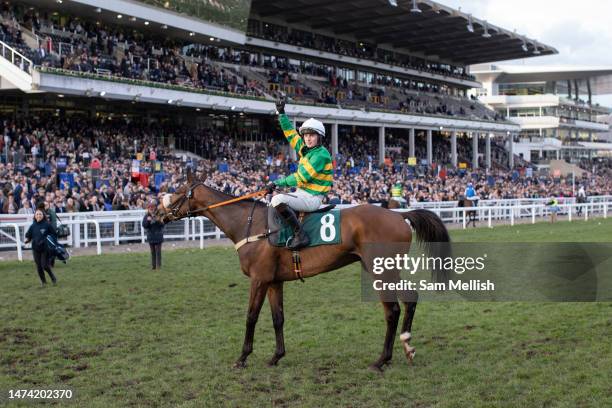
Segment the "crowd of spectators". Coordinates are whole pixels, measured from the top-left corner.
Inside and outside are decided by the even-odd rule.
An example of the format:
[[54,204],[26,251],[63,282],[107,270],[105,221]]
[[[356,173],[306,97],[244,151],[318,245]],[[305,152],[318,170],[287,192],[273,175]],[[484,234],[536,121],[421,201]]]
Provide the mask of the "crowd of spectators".
[[[11,6],[4,4],[2,16],[7,27],[22,25],[37,35],[39,41],[37,49],[30,49],[27,54],[33,61],[35,65],[46,67],[59,68],[84,73],[106,74],[130,79],[143,80],[257,96],[263,95],[259,86],[227,70],[221,69],[203,58],[197,61],[187,60],[183,51],[184,44],[167,39],[157,40],[147,37],[144,33],[118,26],[108,26],[75,18],[70,18],[58,25],[46,14],[17,6]],[[11,44],[26,50],[27,46],[21,37],[20,30],[15,28],[19,34]]]
[[[141,209],[161,194],[174,191],[183,181],[182,173],[190,165],[206,176],[207,183],[233,196],[261,189],[269,180],[294,171],[297,166],[288,154],[287,145],[279,131],[255,143],[246,141],[238,135],[221,129],[192,129],[168,123],[131,122],[119,117],[112,119],[49,117],[29,117],[22,120],[1,118],[0,159],[0,213],[31,213],[40,201],[59,212]],[[273,57],[262,60],[251,52],[209,45],[195,45],[166,40],[153,40],[136,31],[67,18],[60,25],[51,17],[34,9],[1,3],[0,39],[19,50],[39,65],[203,88],[261,96],[271,91],[270,83],[291,88],[294,99],[306,99],[328,104],[344,104],[358,106],[391,106],[402,111],[426,114],[472,116],[495,120],[503,119],[482,110],[476,101],[451,95],[448,88],[422,81],[401,81],[376,74],[362,83],[344,78],[332,67],[312,62],[293,65],[287,58]],[[383,167],[377,165],[377,137],[354,132],[339,139],[339,153],[335,158],[335,185],[327,200],[334,203],[382,202],[388,199],[390,186],[396,182],[403,183],[408,201],[441,201],[459,199],[468,181],[474,181],[482,198],[521,198],[571,195],[573,190],[568,178],[527,177],[525,173],[505,170],[499,166],[492,172],[437,169],[421,165],[407,166],[407,137],[390,136],[388,140],[388,159]],[[383,52],[363,43],[355,43],[269,25],[259,34],[267,38],[336,53],[388,62],[429,72],[469,78],[459,69]],[[583,180],[589,196],[612,193],[610,161],[585,161],[580,164],[591,173]],[[450,148],[448,138],[434,138],[433,162],[448,164]],[[265,69],[266,82],[241,73],[223,63]],[[468,139],[458,139],[458,160],[471,162],[471,145]],[[27,46],[21,31],[22,26],[38,34],[40,41],[36,50]],[[298,79],[303,74],[324,78],[324,85],[315,90]],[[194,160],[172,155],[171,145],[185,147],[200,157]],[[416,136],[416,157],[425,158],[425,138]],[[494,159],[505,162],[503,147],[493,144]]]
[[254,20],[249,20],[248,35],[265,39],[328,52],[341,55],[366,59],[412,69],[424,72],[439,74],[463,79],[476,80],[473,76],[466,73],[463,68],[429,61],[421,58],[413,57],[404,54],[378,49],[373,45],[366,42],[351,41],[334,38],[298,29],[291,29],[275,24]]
[[[0,212],[8,214],[29,214],[42,201],[59,213],[93,211],[140,209],[166,192],[172,192],[184,182],[183,174],[190,165],[204,176],[208,184],[229,194],[240,195],[263,188],[268,181],[295,170],[297,166],[287,154],[286,143],[279,134],[262,143],[249,143],[227,136],[223,131],[212,129],[189,130],[168,124],[129,123],[121,118],[112,120],[86,119],[72,120],[51,117],[17,121],[6,119],[2,120],[2,137],[0,141]],[[376,138],[365,135],[356,134],[341,139],[339,153],[335,158],[335,185],[327,200],[333,203],[374,203],[388,200],[391,185],[399,181],[404,186],[407,199],[411,201],[434,201],[457,200],[463,193],[468,181],[474,182],[481,198],[528,198],[573,195],[571,178],[527,177],[524,171],[470,171],[407,165],[405,152],[391,155],[384,166],[376,165]],[[585,185],[588,195],[612,194],[610,162],[596,174],[589,174],[575,183]],[[198,160],[172,156],[168,143],[185,139],[201,140]],[[449,157],[445,141],[435,143],[435,159]],[[397,136],[390,141],[405,151],[405,140]],[[468,143],[458,142],[460,154],[468,154]],[[423,154],[423,140],[417,137],[417,154]],[[133,169],[135,159],[139,160],[137,171]]]
[[[141,80],[262,97],[274,97],[283,93],[298,101],[310,103],[322,103],[357,108],[374,108],[421,114],[472,117],[489,120],[504,120],[499,115],[480,104],[465,97],[452,96],[448,87],[424,80],[404,80],[374,73],[358,81],[344,79],[333,66],[303,61],[298,65],[292,64],[287,57],[268,56],[264,58],[246,50],[167,39],[158,39],[123,26],[111,26],[76,18],[66,17],[59,20],[46,13],[30,8],[4,3],[2,7],[2,36],[32,59],[35,65],[63,69],[83,73],[110,75],[128,79]],[[37,34],[38,44],[37,49],[29,49],[21,37],[21,25]],[[255,78],[240,72],[239,65],[265,69],[264,78]],[[328,81],[316,90],[304,82],[302,75],[315,75]],[[329,39],[338,44],[341,50],[348,50],[351,42]],[[438,65],[426,63],[422,68],[427,71]],[[221,66],[217,62],[228,63],[232,66]]]

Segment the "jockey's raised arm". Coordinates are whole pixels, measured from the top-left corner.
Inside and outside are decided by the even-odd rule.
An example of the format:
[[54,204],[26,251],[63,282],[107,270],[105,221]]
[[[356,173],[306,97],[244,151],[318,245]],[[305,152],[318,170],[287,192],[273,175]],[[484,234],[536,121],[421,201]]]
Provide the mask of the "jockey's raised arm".
[[279,114],[279,121],[285,137],[292,147],[297,153],[301,158],[301,150],[303,146],[303,141],[299,135],[294,127],[292,122],[285,113]]

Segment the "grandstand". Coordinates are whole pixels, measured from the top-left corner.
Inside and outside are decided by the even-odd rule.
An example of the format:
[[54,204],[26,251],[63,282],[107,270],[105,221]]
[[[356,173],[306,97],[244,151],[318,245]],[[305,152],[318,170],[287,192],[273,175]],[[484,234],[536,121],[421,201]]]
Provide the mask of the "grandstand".
[[535,66],[515,66],[491,64],[472,66],[472,72],[482,83],[482,87],[475,90],[480,101],[488,105],[509,120],[520,125],[521,129],[517,139],[513,145],[513,151],[522,158],[540,168],[547,168],[551,160],[563,160],[576,163],[612,155],[612,145],[607,138],[610,131],[609,116],[612,109],[593,103],[593,95],[612,93],[612,67],[557,67]]
[[[4,213],[25,210],[24,201],[43,196],[54,205],[79,209],[132,209],[142,207],[150,196],[175,189],[187,154],[201,158],[195,166],[209,174],[209,182],[229,193],[240,194],[262,187],[263,183],[295,168],[295,156],[283,140],[274,119],[274,101],[283,94],[289,98],[287,112],[298,124],[311,116],[324,121],[336,166],[337,184],[329,199],[337,203],[379,202],[387,196],[389,182],[420,177],[424,184],[413,182],[408,188],[416,201],[457,199],[466,169],[471,168],[474,178],[498,177],[500,188],[491,189],[491,198],[537,196],[544,194],[540,187],[551,181],[509,189],[509,170],[526,162],[514,153],[512,140],[521,130],[520,125],[469,95],[469,89],[483,87],[468,69],[471,64],[557,53],[554,48],[434,2],[369,0],[327,2],[304,0],[290,2],[255,0],[251,2],[208,2],[215,8],[190,12],[197,2],[115,1],[103,5],[87,0],[42,1],[22,0],[1,4],[0,65],[3,134],[0,179],[6,185],[0,199]],[[604,177],[593,178],[592,194],[609,191]],[[442,170],[451,187],[434,182]],[[569,194],[562,185],[555,187],[562,194]]]

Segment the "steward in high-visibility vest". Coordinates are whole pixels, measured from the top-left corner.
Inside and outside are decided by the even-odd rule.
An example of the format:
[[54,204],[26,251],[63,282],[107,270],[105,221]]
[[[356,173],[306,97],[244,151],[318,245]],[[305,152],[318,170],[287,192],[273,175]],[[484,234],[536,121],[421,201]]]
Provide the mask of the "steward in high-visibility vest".
[[280,124],[286,138],[299,157],[299,162],[297,171],[290,175],[278,179],[266,187],[270,194],[277,187],[297,187],[295,193],[289,194],[280,194],[273,197],[270,204],[276,209],[281,217],[292,227],[294,234],[288,245],[289,248],[295,250],[309,245],[309,239],[302,229],[294,211],[309,212],[317,210],[321,205],[324,197],[330,191],[333,184],[333,168],[331,154],[321,143],[325,135],[325,129],[323,123],[313,118],[306,120],[299,129],[299,135],[291,121],[285,114],[284,109],[285,101],[281,99],[276,104]]

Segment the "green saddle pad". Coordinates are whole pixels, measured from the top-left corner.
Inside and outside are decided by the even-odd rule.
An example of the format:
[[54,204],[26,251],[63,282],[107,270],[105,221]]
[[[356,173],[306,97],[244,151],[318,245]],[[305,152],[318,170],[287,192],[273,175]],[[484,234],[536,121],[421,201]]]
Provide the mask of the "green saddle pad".
[[[310,247],[322,245],[335,244],[341,243],[340,216],[340,210],[332,210],[322,213],[310,213],[304,217],[302,227],[310,238]],[[292,237],[293,233],[292,229],[284,223],[276,213],[275,209],[270,209],[274,212],[269,218],[269,230],[280,230],[269,236],[269,241],[273,246],[285,247],[288,240]]]

